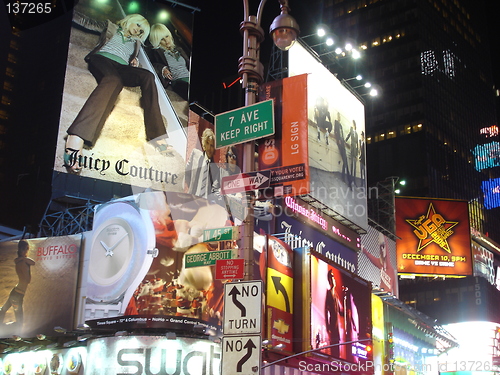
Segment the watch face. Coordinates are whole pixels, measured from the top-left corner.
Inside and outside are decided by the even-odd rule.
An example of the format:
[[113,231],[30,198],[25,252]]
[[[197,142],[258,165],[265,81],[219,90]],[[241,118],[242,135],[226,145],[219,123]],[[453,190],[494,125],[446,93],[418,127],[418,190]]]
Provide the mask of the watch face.
[[279,242],[275,241],[270,241],[274,257],[278,260],[278,262],[285,266],[290,267],[291,267],[291,262],[290,257],[288,252]]
[[134,247],[134,234],[129,224],[124,220],[120,218],[112,218],[102,223],[97,229],[94,234],[89,265],[89,272],[93,280],[99,285],[107,286],[113,284],[123,276],[131,259]]

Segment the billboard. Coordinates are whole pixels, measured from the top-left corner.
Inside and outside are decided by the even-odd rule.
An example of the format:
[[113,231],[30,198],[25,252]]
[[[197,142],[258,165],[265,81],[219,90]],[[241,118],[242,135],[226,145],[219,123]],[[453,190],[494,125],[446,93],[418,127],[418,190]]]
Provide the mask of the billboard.
[[305,75],[264,83],[259,88],[259,99],[263,101],[272,99],[274,103],[275,127],[275,135],[264,139],[259,145],[258,162],[259,170],[271,170],[271,186],[274,186],[275,195],[299,195],[308,193],[310,189],[309,164],[308,157],[307,98],[307,79]]
[[54,170],[60,174],[69,173],[84,177],[140,187],[168,191],[181,191],[184,174],[186,139],[184,128],[188,121],[188,104],[187,99],[192,33],[192,14],[182,8],[148,1],[122,2],[118,0],[108,3],[89,0],[81,0],[75,7],[67,63]]
[[77,288],[77,277],[79,266],[81,239],[80,235],[1,242],[0,247],[0,303],[2,307],[0,313],[0,337],[8,337],[14,335],[25,337],[34,337],[38,334],[53,335],[53,327],[60,326],[69,329],[73,326],[73,319]]
[[374,228],[369,226],[366,234],[361,236],[361,250],[358,254],[358,274],[365,279],[372,282],[373,286],[398,297],[398,283],[396,261],[396,245],[395,241],[390,239]]
[[371,326],[371,284],[333,265],[320,256],[311,255],[310,262],[310,286],[311,304],[306,304],[306,308],[310,310],[310,329],[309,344],[311,348],[318,349],[318,353],[353,363],[357,363],[367,359],[368,353],[362,351],[363,346],[369,343],[368,339],[372,337]]
[[482,182],[481,188],[483,192],[484,200],[484,208],[489,209],[500,207],[500,178],[495,178],[497,179],[493,179],[487,180]]
[[163,328],[193,330],[195,325],[201,324],[216,330],[221,325],[223,282],[215,278],[215,265],[196,264],[190,266],[186,265],[186,256],[234,248],[233,241],[202,243],[205,229],[225,227],[229,216],[226,210],[220,205],[211,203],[205,199],[184,193],[148,192],[103,204],[96,209],[93,230],[84,247],[85,265],[82,278],[81,300],[85,301],[79,309],[79,321],[97,329]]
[[367,228],[366,172],[365,149],[365,126],[364,105],[324,66],[297,42],[289,51],[289,75],[294,76],[307,73],[307,106],[308,128],[308,152],[311,188],[311,196],[362,228]]
[[489,168],[500,166],[500,143],[495,141],[487,144],[476,145],[472,152],[475,158],[475,169],[479,171]]
[[397,197],[395,201],[396,213],[396,234],[398,238],[396,242],[398,273],[405,273],[449,275],[472,275],[472,260],[468,210],[468,205],[467,201],[433,199],[407,198]]

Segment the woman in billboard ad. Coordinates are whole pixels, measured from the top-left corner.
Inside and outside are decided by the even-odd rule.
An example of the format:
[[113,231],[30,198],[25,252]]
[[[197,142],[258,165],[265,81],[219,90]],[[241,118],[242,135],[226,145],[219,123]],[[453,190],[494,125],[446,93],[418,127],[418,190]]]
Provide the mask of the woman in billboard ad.
[[315,349],[326,348],[317,352],[345,361],[356,363],[366,358],[366,354],[360,353],[358,349],[363,342],[370,337],[371,305],[371,295],[369,283],[354,278],[354,276],[346,271],[337,268],[316,256],[311,256],[311,294],[312,298],[311,311],[311,347]]
[[145,4],[136,3],[136,8],[116,1],[112,5],[86,0],[81,0],[75,8],[71,33],[61,114],[58,145],[54,170],[140,187],[168,191],[181,191],[184,173],[186,138],[184,127],[187,123],[187,101],[178,95],[170,96],[171,90],[165,90],[146,53],[151,26],[161,20],[160,15],[168,11],[172,18],[165,22],[172,32],[182,36],[184,50],[190,51],[190,45],[183,40],[192,40],[191,29],[192,16],[182,9],[171,12],[169,6],[157,3]]

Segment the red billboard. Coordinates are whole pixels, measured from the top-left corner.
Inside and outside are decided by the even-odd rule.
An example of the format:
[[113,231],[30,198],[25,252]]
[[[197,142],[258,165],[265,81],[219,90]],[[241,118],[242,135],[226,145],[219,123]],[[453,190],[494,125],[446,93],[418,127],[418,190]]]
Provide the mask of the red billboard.
[[309,193],[309,181],[308,140],[307,117],[307,75],[302,75],[281,80],[264,83],[260,88],[259,97],[261,101],[273,99],[275,108],[275,135],[259,142],[259,153],[258,160],[259,170],[271,170],[271,186],[275,187],[276,195],[299,195]]
[[397,197],[396,204],[397,265],[399,273],[454,275],[472,275],[472,264],[471,245],[468,210],[468,205],[467,201]]
[[76,301],[77,279],[80,255],[81,235],[11,241],[0,243],[0,337],[8,337],[14,335],[25,337],[34,337],[38,334],[53,335],[53,327],[58,326],[71,330],[73,326],[74,309]]

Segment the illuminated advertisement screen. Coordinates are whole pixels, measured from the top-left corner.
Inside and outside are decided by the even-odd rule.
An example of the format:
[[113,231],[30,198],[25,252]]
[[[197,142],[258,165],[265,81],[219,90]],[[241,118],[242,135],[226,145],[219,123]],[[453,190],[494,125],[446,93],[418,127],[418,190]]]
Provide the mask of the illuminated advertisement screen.
[[358,274],[365,279],[372,282],[373,286],[396,296],[398,295],[398,285],[396,261],[396,245],[395,241],[390,239],[369,225],[366,235],[361,235],[361,250],[358,254]]
[[472,151],[475,157],[475,166],[476,170],[480,171],[484,169],[500,166],[500,142],[491,142],[491,143],[480,145],[476,145],[473,151]]
[[48,350],[30,351],[14,353],[10,353],[5,355],[0,355],[0,373],[5,375],[16,374],[34,374],[38,375],[49,374],[70,375],[68,374],[81,375],[85,374],[87,355],[87,349],[84,347],[73,347],[75,348]]
[[[371,298],[372,304],[372,332],[373,338],[372,342],[373,350],[373,368],[380,369],[384,370],[385,355],[386,345],[386,334],[384,318],[384,304],[381,298],[372,294]],[[384,373],[385,371],[380,372]]]
[[81,235],[68,236],[0,242],[0,303],[2,307],[0,314],[0,328],[0,337],[8,337],[14,335],[25,337],[34,337],[38,334],[53,335],[54,326],[60,326],[70,329],[73,325],[73,314],[75,305],[80,254]]
[[220,344],[216,344],[209,340],[180,337],[169,339],[164,336],[135,336],[133,337],[108,337],[92,340],[88,345],[88,356],[93,359],[87,363],[88,373],[95,374],[220,374],[221,354]]
[[186,149],[186,135],[184,129],[188,121],[188,96],[193,14],[180,7],[172,7],[166,3],[143,1],[106,3],[90,0],[81,0],[75,7],[69,47],[54,171],[145,188],[182,192]]
[[490,284],[495,285],[495,277],[494,254],[490,251],[484,247],[475,242],[472,242],[472,251],[474,262],[474,276],[480,276],[486,279]]
[[344,87],[338,79],[324,66],[297,42],[289,51],[289,76],[307,74],[308,151],[311,187],[310,195],[352,222],[364,228],[367,227],[365,136],[364,105]]
[[484,208],[489,209],[500,207],[500,178],[490,179],[492,180],[483,181],[481,187],[483,192],[484,200]]
[[232,240],[217,242],[203,242],[205,229],[225,227],[229,215],[221,205],[211,203],[205,199],[182,193],[149,192],[99,205],[96,211],[91,235],[84,248],[85,267],[83,271],[82,291],[85,301],[80,312],[80,320],[97,329],[162,328],[193,330],[194,325],[201,324],[216,330],[221,326],[223,282],[215,278],[216,262],[197,262],[197,259],[235,258],[233,252],[234,244]]
[[258,160],[259,170],[271,170],[270,184],[274,187],[276,195],[284,195],[293,196],[308,193],[310,188],[308,153],[307,96],[307,77],[303,75],[261,84],[259,91],[259,97],[261,101],[273,99],[275,118],[275,135],[259,142]]
[[361,347],[369,342],[368,341],[350,344],[330,346],[336,344],[367,339],[371,337],[371,288],[369,283],[333,266],[315,255],[311,255],[311,272],[310,276],[311,296],[310,314],[311,318],[310,344],[313,349],[326,347],[318,352],[337,359],[341,359],[353,363],[359,362],[367,358],[367,353],[361,353]]
[[396,234],[398,238],[396,242],[398,273],[457,275],[472,275],[471,245],[468,213],[468,205],[466,201],[429,199],[409,198],[396,198]]

